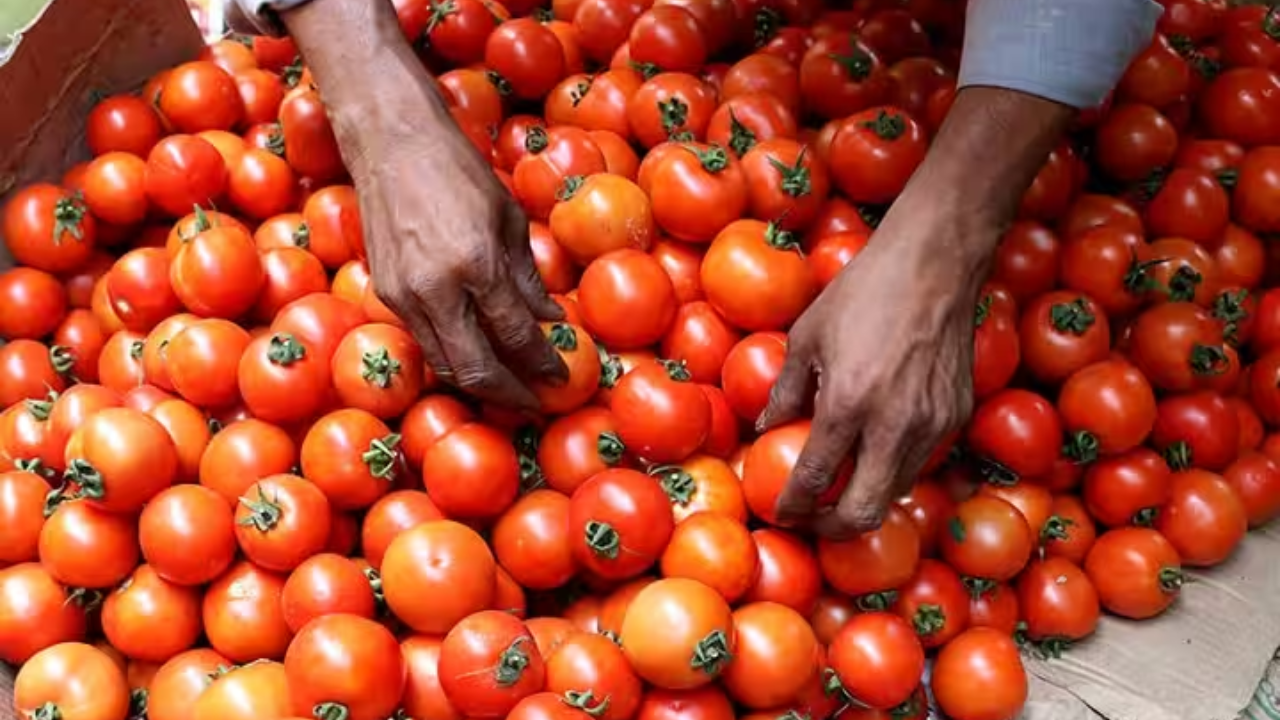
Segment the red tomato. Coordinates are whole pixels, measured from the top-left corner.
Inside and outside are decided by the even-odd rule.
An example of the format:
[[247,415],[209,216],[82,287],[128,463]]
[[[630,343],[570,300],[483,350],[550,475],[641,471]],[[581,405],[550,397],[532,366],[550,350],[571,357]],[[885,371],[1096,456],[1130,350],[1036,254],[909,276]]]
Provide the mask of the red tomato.
[[1244,504],[1234,490],[1220,475],[1204,470],[1193,469],[1175,473],[1172,477],[1168,503],[1161,509],[1156,520],[1156,528],[1175,548],[1184,565],[1195,567],[1207,567],[1219,564],[1229,557],[1247,532],[1248,519]]
[[967,443],[973,452],[990,464],[989,472],[999,476],[1011,475],[1015,478],[1029,479],[1048,475],[1059,455],[1062,435],[1062,424],[1056,411],[1049,402],[1037,394],[1022,389],[1006,389],[989,398],[977,407],[970,422],[967,434]]
[[578,631],[568,635],[553,652],[546,654],[546,690],[559,696],[562,708],[570,698],[580,698],[578,705],[584,713],[594,713],[602,720],[622,720],[633,717],[643,695],[643,689],[640,679],[632,669],[618,644],[606,636]]
[[711,305],[733,325],[747,331],[784,330],[800,315],[816,295],[818,288],[809,266],[800,252],[798,239],[777,225],[756,220],[739,220],[724,228],[711,243],[701,264],[701,285]]
[[743,597],[753,584],[759,572],[759,558],[755,544],[743,521],[714,512],[697,512],[683,519],[677,524],[660,559],[660,567],[663,577],[683,577],[699,581],[717,591],[730,603],[734,603]]
[[569,525],[574,554],[586,569],[602,577],[613,579],[625,579],[639,575],[655,563],[675,528],[669,501],[659,485],[647,476],[634,470],[617,468],[604,471],[594,476],[576,490],[571,499]]
[[1019,305],[1030,302],[1035,297],[1051,291],[1055,286],[1061,252],[1061,244],[1053,232],[1042,224],[1026,221],[1019,221],[1014,223],[1002,238],[997,248],[991,279],[1004,286],[1013,294]]
[[1167,166],[1174,158],[1177,148],[1177,131],[1165,116],[1149,105],[1133,103],[1114,106],[1095,131],[1096,159],[1100,169],[1117,180],[1135,181],[1147,178],[1155,169]]
[[1075,564],[1063,558],[1048,558],[1030,564],[1019,578],[1017,585],[1019,604],[1029,640],[1037,642],[1042,650],[1051,656],[1058,654],[1072,643],[1092,634],[1096,628],[1100,610],[1098,594],[1088,575]]
[[1111,344],[1109,325],[1105,312],[1087,296],[1067,291],[1051,291],[1032,300],[1023,311],[1019,327],[1020,358],[1032,376],[1046,384],[1058,384],[1086,366],[1105,359],[1109,353]]
[[451,704],[469,718],[503,718],[520,700],[541,690],[545,683],[546,667],[533,639],[524,623],[504,612],[487,610],[466,617],[451,629],[441,645],[438,671],[440,684]]
[[710,406],[706,396],[680,364],[669,361],[644,363],[622,377],[612,391],[610,405],[615,421],[619,438],[630,451],[652,462],[677,462],[687,457],[700,448],[710,428]]
[[[429,447],[423,457],[423,485],[445,516],[464,519],[486,519],[498,516],[510,506],[519,492],[521,475],[520,460],[512,443],[498,431],[482,423],[467,423],[451,431]],[[318,445],[317,453],[322,452]]]
[[95,156],[113,152],[126,152],[139,157],[146,157],[150,150],[160,139],[162,132],[161,124],[154,107],[142,98],[131,95],[116,95],[105,98],[95,105],[85,120],[88,146]]
[[754,422],[766,407],[771,389],[780,373],[786,354],[786,335],[780,332],[762,332],[749,335],[735,344],[724,359],[720,381],[728,404],[739,418],[748,422]]
[[954,720],[1011,720],[1020,714],[1027,698],[1027,678],[1016,643],[1008,634],[992,628],[976,627],[964,632],[945,647],[939,654],[932,669],[931,688],[941,710]]
[[1022,570],[1031,556],[1035,537],[1023,514],[1011,504],[997,497],[978,495],[957,505],[940,540],[941,556],[961,574],[989,581],[1008,581]]
[[969,626],[970,606],[970,594],[958,574],[946,564],[935,560],[921,560],[912,579],[897,588],[898,596],[892,610],[904,620],[911,624],[925,649],[941,647]]
[[352,720],[377,720],[388,717],[399,706],[405,683],[405,665],[400,646],[390,631],[375,621],[354,615],[338,613],[321,617],[304,626],[291,643],[284,660],[293,712],[300,716],[316,707],[337,707],[345,711]]
[[1151,440],[1153,447],[1161,452],[1172,469],[1180,470],[1194,466],[1219,472],[1235,459],[1238,451],[1239,426],[1236,412],[1221,395],[1212,391],[1199,392],[1167,397],[1160,402]]
[[914,521],[900,508],[892,506],[888,510],[880,527],[846,540],[818,539],[817,556],[824,577],[832,587],[851,596],[857,597],[894,590],[908,581],[916,570],[920,555],[920,540]]
[[799,67],[800,90],[806,107],[826,119],[844,118],[888,101],[894,85],[879,55],[868,47],[853,33],[836,32],[817,39],[805,53]]
[[98,230],[96,222],[85,203],[79,196],[51,184],[37,183],[25,187],[14,193],[5,205],[3,213],[3,232],[9,252],[18,264],[51,273],[62,273],[78,270],[89,262],[97,240]]
[[884,612],[869,612],[855,616],[841,628],[828,649],[828,661],[843,689],[859,702],[874,709],[889,710],[907,701],[916,690],[924,670],[924,652],[913,628],[896,615]]
[[737,636],[733,614],[721,595],[699,582],[683,578],[667,578],[653,582],[638,592],[627,610],[619,636],[623,650],[632,667],[640,677],[658,688],[668,690],[689,690],[709,685],[725,672],[736,651]]
[[927,141],[923,128],[913,119],[899,109],[885,106],[863,110],[848,117],[840,126],[831,143],[829,163],[834,184],[854,203],[887,204],[895,198],[922,161],[927,150]]
[[[255,337],[245,349],[238,368],[238,383],[241,397],[252,415],[268,422],[289,423],[315,417],[331,398],[331,374],[327,357],[321,355],[318,348],[289,333],[272,331]],[[283,313],[277,319],[277,324],[285,317]]]
[[1098,455],[1118,455],[1141,445],[1157,422],[1157,409],[1153,389],[1139,370],[1123,360],[1106,359],[1081,369],[1068,378],[1059,395],[1058,408],[1064,427],[1070,438],[1066,448],[1067,455],[1081,462],[1088,462]]
[[1159,614],[1172,604],[1180,592],[1184,579],[1177,550],[1160,533],[1148,528],[1119,528],[1105,533],[1098,538],[1088,555],[1084,567],[1095,586],[1102,606],[1111,613],[1133,619],[1146,619]]
[[205,139],[192,135],[172,135],[158,142],[147,156],[146,183],[147,196],[155,207],[172,217],[181,217],[190,212],[193,206],[208,207],[215,204],[226,188],[229,174],[227,165],[217,148]]
[[[753,515],[772,525],[778,525],[777,508],[778,497],[790,478],[811,430],[811,421],[799,420],[772,429],[761,435],[749,448],[742,469],[742,487],[746,502]],[[834,504],[847,486],[853,472],[853,462],[843,463],[836,473],[831,485],[818,497],[818,507]]]
[[466,526],[447,520],[433,520],[412,527],[400,533],[388,546],[380,568],[387,605],[406,625],[419,632],[439,635],[447,632],[466,617],[490,607],[494,599],[497,565],[488,546],[480,535]]
[[1132,326],[1129,351],[1130,359],[1147,377],[1153,386],[1166,391],[1183,392],[1196,388],[1205,379],[1225,372],[1225,364],[1229,363],[1222,345],[1222,332],[1210,314],[1192,303],[1175,302],[1157,305],[1142,313]]
[[499,87],[521,99],[538,99],[546,95],[566,73],[564,49],[554,32],[532,18],[519,18],[500,25],[488,35],[484,50],[484,64],[500,77]]
[[577,573],[578,564],[573,552],[573,541],[569,535],[571,502],[567,496],[553,490],[534,490],[519,499],[499,517],[494,527],[491,541],[498,563],[523,587],[535,590],[548,590],[562,586]]

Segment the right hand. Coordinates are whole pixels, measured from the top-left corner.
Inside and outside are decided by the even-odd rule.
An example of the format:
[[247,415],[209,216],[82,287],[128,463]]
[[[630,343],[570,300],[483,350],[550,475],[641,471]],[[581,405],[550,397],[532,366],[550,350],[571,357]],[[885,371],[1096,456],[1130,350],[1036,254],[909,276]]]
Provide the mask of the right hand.
[[[423,348],[424,356],[439,378],[483,399],[517,409],[536,410],[539,403],[527,384],[534,379],[564,380],[568,371],[539,328],[538,320],[562,320],[564,312],[547,294],[534,264],[526,215],[451,118],[425,91],[399,93],[395,117],[382,127],[375,117],[354,131],[360,137],[338,136],[360,199],[371,276],[379,298],[402,318]],[[428,107],[412,107],[420,97]]]

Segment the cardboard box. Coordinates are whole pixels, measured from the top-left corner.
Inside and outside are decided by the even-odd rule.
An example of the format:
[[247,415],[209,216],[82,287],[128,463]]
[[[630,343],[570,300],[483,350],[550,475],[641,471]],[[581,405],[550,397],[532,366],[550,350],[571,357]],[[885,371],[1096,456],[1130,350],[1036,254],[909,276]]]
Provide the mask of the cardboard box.
[[[1233,720],[1280,719],[1274,687],[1280,684],[1280,665],[1268,665],[1280,640],[1280,613],[1274,603],[1280,595],[1280,529],[1252,533],[1231,561],[1207,573],[1195,573],[1175,607],[1159,619],[1142,623],[1104,618],[1097,635],[1053,662],[1027,658],[1032,690],[1024,720]],[[0,203],[13,187],[37,180],[56,180],[70,165],[86,157],[82,121],[97,95],[138,88],[155,72],[197,55],[202,42],[184,0],[54,0],[0,70]],[[0,720],[13,720],[12,671],[0,665]],[[0,243],[0,269],[11,263]]]

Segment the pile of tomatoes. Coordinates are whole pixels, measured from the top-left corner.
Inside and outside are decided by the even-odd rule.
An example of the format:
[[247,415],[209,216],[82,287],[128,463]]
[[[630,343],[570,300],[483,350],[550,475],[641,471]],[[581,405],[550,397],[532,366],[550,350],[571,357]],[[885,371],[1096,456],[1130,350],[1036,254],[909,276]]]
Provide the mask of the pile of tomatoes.
[[953,98],[964,3],[941,0],[857,0],[850,8],[813,0],[623,0],[402,0],[396,11],[463,130],[526,210],[538,271],[568,318],[543,327],[571,371],[567,384],[538,386],[540,421],[474,402],[439,384],[410,333],[371,290],[358,205],[321,102],[289,39],[225,39],[132,94],[103,98],[87,119],[92,161],[10,195],[2,231],[18,266],[0,274],[0,656],[17,667],[15,704],[22,716],[82,720],[456,719],[924,718],[932,701],[953,720],[1014,719],[1027,697],[1023,652],[1054,657],[1094,634],[1100,613],[1150,619],[1175,603],[1187,568],[1223,563],[1247,534],[1280,513],[1280,401],[1280,266],[1262,239],[1280,230],[1280,48],[1273,11],[1200,0],[1168,0],[1159,31],[1103,107],[1083,114],[1026,192],[975,311],[974,414],[873,532],[837,542],[778,525],[773,506],[810,431],[806,420],[752,433],[784,357],[787,327],[869,240],[876,220],[922,159]]

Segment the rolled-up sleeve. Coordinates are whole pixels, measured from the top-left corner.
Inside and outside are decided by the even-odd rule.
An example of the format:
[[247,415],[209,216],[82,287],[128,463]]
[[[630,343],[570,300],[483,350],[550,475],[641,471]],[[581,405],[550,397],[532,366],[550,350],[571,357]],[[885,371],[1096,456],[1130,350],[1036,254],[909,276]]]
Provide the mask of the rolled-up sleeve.
[[1099,105],[1121,77],[1131,60],[1148,45],[1163,8],[1151,0],[970,0],[958,86],[990,86],[1022,91],[1081,109]]

